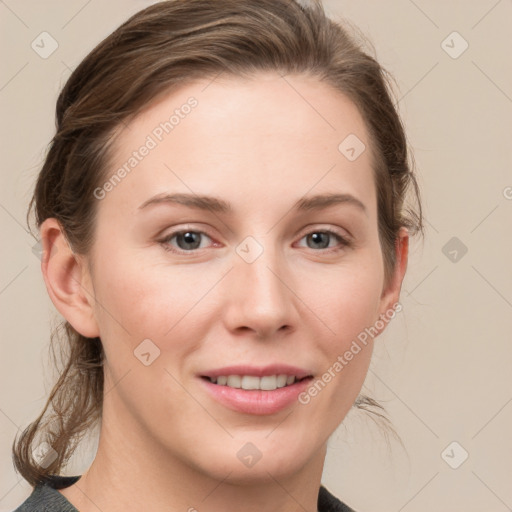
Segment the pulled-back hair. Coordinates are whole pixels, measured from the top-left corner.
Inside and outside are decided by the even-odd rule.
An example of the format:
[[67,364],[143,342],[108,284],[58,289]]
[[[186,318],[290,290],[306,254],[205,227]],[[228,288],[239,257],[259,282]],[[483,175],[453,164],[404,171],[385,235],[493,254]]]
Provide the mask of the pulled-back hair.
[[[395,245],[400,227],[405,226],[412,232],[422,231],[421,202],[403,127],[392,98],[390,76],[343,25],[328,18],[318,0],[305,7],[294,0],[169,0],[152,5],[135,14],[93,49],[74,70],[59,95],[56,107],[56,132],[49,146],[27,213],[27,224],[33,209],[38,229],[45,219],[52,217],[58,220],[70,245],[77,254],[88,254],[93,243],[97,200],[93,191],[109,177],[113,143],[121,125],[126,124],[151,103],[181,86],[198,79],[214,78],[221,73],[231,76],[250,77],[260,71],[274,71],[284,74],[306,74],[328,84],[345,95],[357,106],[368,130],[374,161],[373,170],[377,193],[379,235],[387,283],[395,267]],[[57,337],[65,341],[64,366],[42,412],[13,442],[13,460],[16,469],[32,486],[62,471],[80,439],[102,418],[104,354],[100,338],[86,338],[65,321],[52,333],[51,344]],[[33,456],[33,451],[43,440],[56,451],[56,459],[43,465]],[[383,408],[368,396],[359,396],[355,403],[356,407],[370,410]],[[413,191],[416,207],[406,205],[407,190]]]

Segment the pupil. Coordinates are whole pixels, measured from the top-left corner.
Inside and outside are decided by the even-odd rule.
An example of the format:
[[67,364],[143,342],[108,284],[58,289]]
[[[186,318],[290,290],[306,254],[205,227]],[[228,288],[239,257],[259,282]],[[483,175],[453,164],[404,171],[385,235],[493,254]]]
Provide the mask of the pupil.
[[[315,243],[320,243],[322,246],[322,248],[326,248],[328,246],[328,242],[326,243],[325,244],[327,237],[327,233],[312,233],[314,234],[310,235],[313,239]],[[321,238],[324,237],[325,237],[323,245],[321,242]]]
[[190,247],[190,245],[194,245],[194,239],[196,236],[196,234],[191,232],[187,232],[182,235],[182,236],[185,241],[186,248],[190,249],[191,248],[197,248],[195,247]]

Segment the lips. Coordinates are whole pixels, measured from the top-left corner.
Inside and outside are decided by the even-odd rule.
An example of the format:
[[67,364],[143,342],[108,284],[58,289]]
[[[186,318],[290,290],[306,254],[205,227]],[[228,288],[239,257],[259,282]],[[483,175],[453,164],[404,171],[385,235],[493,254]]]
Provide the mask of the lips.
[[221,368],[205,372],[199,375],[207,393],[215,400],[231,410],[244,413],[261,415],[275,413],[295,403],[300,392],[304,390],[312,379],[312,374],[301,368],[285,365],[277,364],[264,367],[257,367],[246,365],[233,366]]

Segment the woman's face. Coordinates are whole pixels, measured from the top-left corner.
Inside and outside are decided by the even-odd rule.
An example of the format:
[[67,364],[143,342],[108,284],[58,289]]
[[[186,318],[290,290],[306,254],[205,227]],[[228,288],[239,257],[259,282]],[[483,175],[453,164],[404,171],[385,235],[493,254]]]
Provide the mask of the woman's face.
[[[90,257],[93,272],[83,282],[93,309],[87,333],[100,335],[106,354],[104,420],[111,432],[118,432],[135,458],[149,459],[160,468],[178,462],[202,473],[232,480],[292,474],[308,464],[323,464],[325,443],[347,413],[359,393],[369,365],[373,340],[369,330],[398,299],[399,285],[386,289],[377,220],[377,205],[368,132],[356,107],[344,96],[314,78],[261,73],[250,80],[227,78],[190,84],[160,100],[133,121],[120,134],[107,179],[95,192],[98,202],[95,237]],[[287,381],[277,374],[308,379],[273,390]],[[336,202],[318,198],[326,195],[338,195]],[[236,389],[238,385],[268,389]],[[320,379],[316,392],[308,390]]]

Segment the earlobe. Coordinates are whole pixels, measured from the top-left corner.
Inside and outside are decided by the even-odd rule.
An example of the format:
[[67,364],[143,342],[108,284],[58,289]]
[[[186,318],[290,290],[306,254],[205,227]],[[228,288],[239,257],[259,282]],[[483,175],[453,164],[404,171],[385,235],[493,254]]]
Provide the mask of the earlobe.
[[84,336],[91,338],[99,336],[99,330],[94,314],[94,295],[88,269],[83,260],[74,254],[57,219],[53,218],[48,218],[41,224],[40,233],[43,252],[41,268],[48,293],[54,305],[61,314],[74,328],[78,332]]

